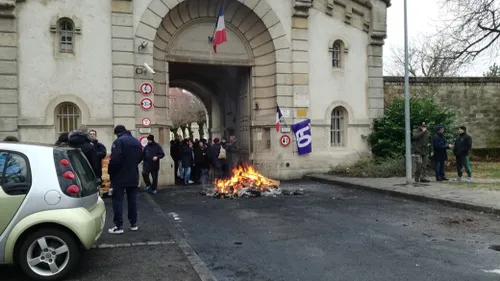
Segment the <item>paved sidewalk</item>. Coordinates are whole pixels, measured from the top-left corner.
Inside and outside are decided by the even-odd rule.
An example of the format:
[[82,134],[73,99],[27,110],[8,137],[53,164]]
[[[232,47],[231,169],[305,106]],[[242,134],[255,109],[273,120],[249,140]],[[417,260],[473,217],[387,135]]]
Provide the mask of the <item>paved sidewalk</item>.
[[464,209],[491,213],[500,214],[500,191],[494,191],[485,189],[481,189],[481,184],[488,185],[496,184],[500,185],[500,180],[494,180],[482,179],[474,180],[474,188],[469,188],[465,185],[460,185],[456,183],[441,183],[433,182],[416,186],[405,186],[405,178],[357,178],[345,177],[323,174],[314,174],[307,176],[310,179],[343,187],[360,189],[383,193],[394,196],[397,196],[419,201],[440,203],[442,204]]

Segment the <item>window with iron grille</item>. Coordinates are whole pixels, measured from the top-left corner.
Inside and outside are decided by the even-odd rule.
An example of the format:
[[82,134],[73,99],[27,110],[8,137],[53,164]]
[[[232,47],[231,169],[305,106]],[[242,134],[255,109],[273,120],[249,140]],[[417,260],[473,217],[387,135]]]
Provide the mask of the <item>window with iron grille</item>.
[[74,27],[71,21],[67,20],[68,19],[64,19],[59,22],[59,29],[60,49],[60,53],[73,53],[74,47]]
[[341,66],[341,47],[340,43],[336,42],[333,44],[332,51],[332,66],[335,68],[340,68]]
[[331,135],[331,146],[344,146],[345,144],[345,120],[346,110],[342,107],[337,107],[332,111],[331,116],[331,129],[330,127]]
[[81,120],[81,116],[79,108],[73,103],[66,102],[59,105],[56,110],[56,129],[59,134],[64,133],[68,133],[72,131],[77,129],[80,124]]

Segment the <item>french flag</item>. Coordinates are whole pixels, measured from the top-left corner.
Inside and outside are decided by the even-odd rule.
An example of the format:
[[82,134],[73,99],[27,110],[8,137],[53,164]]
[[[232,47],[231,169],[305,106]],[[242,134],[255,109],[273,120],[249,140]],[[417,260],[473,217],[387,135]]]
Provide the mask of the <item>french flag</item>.
[[217,46],[227,41],[227,36],[224,19],[224,14],[223,7],[222,4],[218,15],[216,24],[216,28],[213,41],[213,49],[216,54],[217,51]]
[[279,132],[280,128],[280,124],[283,118],[282,112],[281,111],[278,105],[277,104],[276,120],[275,126],[276,132]]

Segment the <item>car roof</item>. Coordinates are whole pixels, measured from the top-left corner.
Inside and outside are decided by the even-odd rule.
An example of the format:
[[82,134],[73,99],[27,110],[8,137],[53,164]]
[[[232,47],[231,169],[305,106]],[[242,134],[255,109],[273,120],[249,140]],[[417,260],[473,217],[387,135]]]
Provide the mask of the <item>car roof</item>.
[[39,143],[31,142],[10,142],[0,141],[0,149],[34,149],[38,148],[43,149],[47,149],[68,150],[74,150],[77,148],[55,146],[54,144]]

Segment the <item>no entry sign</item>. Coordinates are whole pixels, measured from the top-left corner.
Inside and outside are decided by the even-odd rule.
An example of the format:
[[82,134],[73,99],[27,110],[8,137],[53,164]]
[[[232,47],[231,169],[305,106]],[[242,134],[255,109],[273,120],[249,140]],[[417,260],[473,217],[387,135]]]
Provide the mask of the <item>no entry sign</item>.
[[153,107],[153,103],[151,99],[147,98],[142,98],[144,99],[141,99],[140,103],[140,107],[144,110],[149,110]]
[[153,91],[153,87],[150,83],[146,82],[145,82],[140,85],[140,92],[144,95],[148,95],[152,93]]
[[286,135],[282,135],[280,138],[280,142],[281,146],[286,147],[291,143],[291,140],[290,136]]
[[142,126],[147,128],[151,126],[151,122],[152,123],[150,118],[146,117],[144,118],[142,118],[141,123]]
[[147,136],[142,136],[139,140],[143,148],[148,144]]

